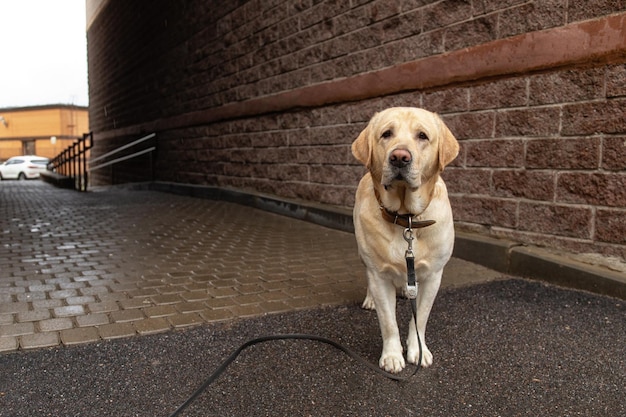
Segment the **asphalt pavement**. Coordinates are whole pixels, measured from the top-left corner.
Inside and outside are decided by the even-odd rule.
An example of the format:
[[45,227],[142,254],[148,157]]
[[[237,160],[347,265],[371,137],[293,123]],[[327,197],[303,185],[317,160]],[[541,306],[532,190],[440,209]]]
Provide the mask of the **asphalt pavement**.
[[[429,345],[436,359],[432,367],[420,370],[409,382],[393,382],[375,373],[329,345],[300,340],[275,341],[249,347],[199,398],[180,414],[186,416],[584,416],[626,416],[625,388],[626,368],[624,345],[626,338],[626,306],[623,301],[521,280],[511,279],[442,291],[434,307],[428,330]],[[148,336],[126,338],[83,345],[7,353],[0,356],[0,416],[169,416],[244,341],[267,334],[310,333],[336,340],[375,363],[381,346],[375,314],[352,304],[236,320]],[[407,304],[399,308],[402,321],[409,320]]]
[[[110,189],[84,194],[56,189],[34,181],[22,188],[18,182],[0,184],[0,211],[3,215],[0,256],[0,416],[170,416],[232,352],[248,340],[266,335],[307,333],[335,340],[375,364],[382,345],[375,313],[359,308],[365,288],[352,235],[240,206],[161,193]],[[626,416],[626,301],[511,277],[454,258],[444,274],[444,285],[434,305],[426,334],[435,363],[405,382],[389,381],[330,345],[304,340],[271,341],[247,348],[180,416]],[[406,300],[399,299],[399,320],[403,334],[411,312]],[[249,265],[241,260],[241,248],[263,248]],[[312,247],[322,247],[307,257],[295,256]],[[246,240],[232,230],[244,228]]]

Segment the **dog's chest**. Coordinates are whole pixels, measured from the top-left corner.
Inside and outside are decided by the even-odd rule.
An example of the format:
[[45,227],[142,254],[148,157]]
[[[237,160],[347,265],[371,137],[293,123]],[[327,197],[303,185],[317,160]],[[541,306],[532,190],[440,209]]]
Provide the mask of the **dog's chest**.
[[401,232],[399,237],[394,237],[391,241],[389,246],[388,257],[390,263],[404,265],[406,252],[408,248],[408,243],[403,239]]

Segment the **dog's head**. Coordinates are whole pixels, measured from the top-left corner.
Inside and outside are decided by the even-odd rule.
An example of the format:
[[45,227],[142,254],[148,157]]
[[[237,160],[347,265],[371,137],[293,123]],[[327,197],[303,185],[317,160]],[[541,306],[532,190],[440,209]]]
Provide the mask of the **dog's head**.
[[352,144],[352,154],[369,169],[375,181],[388,188],[398,182],[405,183],[410,189],[417,189],[423,183],[436,176],[457,156],[459,149],[458,142],[448,128],[436,114],[422,109],[409,107],[396,107],[387,109],[376,114]]

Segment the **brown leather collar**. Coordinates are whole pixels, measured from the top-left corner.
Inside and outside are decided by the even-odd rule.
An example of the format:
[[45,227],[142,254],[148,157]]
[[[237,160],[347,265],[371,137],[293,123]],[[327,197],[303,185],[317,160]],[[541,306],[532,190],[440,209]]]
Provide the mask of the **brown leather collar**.
[[407,228],[411,227],[411,229],[419,228],[423,228],[431,225],[437,222],[433,220],[429,220],[417,221],[413,220],[414,215],[410,213],[406,214],[400,214],[397,212],[388,210],[382,203],[378,190],[374,187],[374,192],[381,211],[382,218],[388,222]]

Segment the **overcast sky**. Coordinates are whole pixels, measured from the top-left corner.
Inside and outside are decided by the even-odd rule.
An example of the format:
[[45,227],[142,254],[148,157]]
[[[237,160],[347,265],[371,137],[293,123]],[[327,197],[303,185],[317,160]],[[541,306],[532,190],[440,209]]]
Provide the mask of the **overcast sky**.
[[0,108],[30,106],[46,104],[74,104],[84,106],[88,105],[87,62],[85,16],[85,0],[0,0]]

